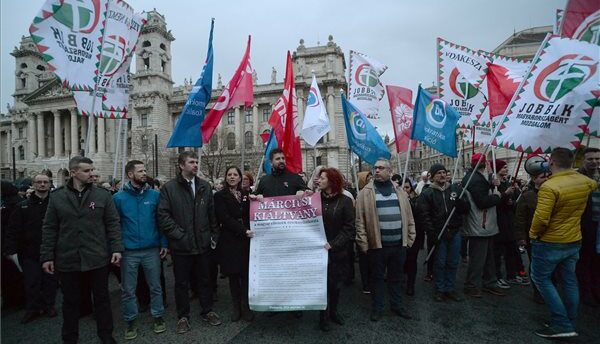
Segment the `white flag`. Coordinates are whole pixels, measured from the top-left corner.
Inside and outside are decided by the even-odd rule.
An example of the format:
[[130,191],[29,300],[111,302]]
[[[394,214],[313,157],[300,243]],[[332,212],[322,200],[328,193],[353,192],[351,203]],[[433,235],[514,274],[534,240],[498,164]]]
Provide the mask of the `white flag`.
[[384,88],[379,78],[385,71],[388,67],[380,62],[363,54],[350,50],[350,57],[349,80],[349,90],[348,97],[352,104],[356,107],[369,118],[374,119],[379,118],[379,103],[384,95]]
[[325,105],[322,99],[315,75],[313,77],[307,101],[306,111],[305,111],[301,137],[311,146],[315,146],[320,139],[328,132],[330,131],[330,125],[328,116]]

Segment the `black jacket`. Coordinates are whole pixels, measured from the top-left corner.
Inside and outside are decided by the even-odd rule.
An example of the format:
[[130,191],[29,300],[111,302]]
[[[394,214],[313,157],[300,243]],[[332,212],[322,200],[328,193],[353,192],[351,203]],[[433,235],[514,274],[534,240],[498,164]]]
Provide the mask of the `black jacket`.
[[248,192],[241,191],[241,202],[239,202],[229,189],[225,188],[214,194],[215,213],[220,225],[220,233],[218,247],[218,253],[221,270],[224,275],[233,274],[248,274],[249,251],[250,240],[246,235],[246,230],[249,230],[249,201]]
[[511,195],[504,193],[509,188],[511,183],[507,181],[502,181],[498,189],[502,194],[500,203],[497,207],[497,220],[499,231],[499,233],[495,239],[500,242],[509,242],[515,240],[515,219],[516,201],[521,193],[517,190]]
[[457,184],[447,185],[444,189],[433,182],[428,188],[424,189],[418,199],[418,203],[419,215],[428,237],[437,238],[453,208],[456,207],[456,211],[450,220],[442,238],[448,239],[453,237],[459,230],[463,223],[463,216],[469,212],[470,205],[465,196],[459,198],[463,188]]
[[328,253],[329,260],[328,265],[328,274],[330,279],[337,280],[341,280],[347,277],[349,273],[348,263],[348,244],[355,236],[355,210],[352,200],[348,197],[342,194],[338,194],[332,197],[328,198],[321,192],[322,212],[323,222],[327,241],[331,247]]
[[40,249],[42,238],[42,230],[43,220],[48,206],[49,196],[42,199],[32,193],[29,199],[25,200],[18,204],[15,210],[10,217],[5,242],[7,255],[18,254],[21,259],[26,258],[34,260],[39,260],[40,256]]
[[168,182],[161,188],[159,205],[157,211],[157,218],[159,227],[168,239],[169,247],[174,254],[188,255],[205,253],[211,249],[211,241],[216,243],[218,239],[218,225],[215,214],[212,191],[210,185],[202,179],[195,177],[195,198],[192,194],[192,191],[187,182],[179,173],[177,177]]
[[[490,189],[493,189],[493,187],[489,181],[480,173],[475,173],[470,183],[467,188],[470,193],[473,200],[478,209],[482,210],[491,208],[497,206],[501,201],[500,197],[489,193]],[[462,179],[462,185],[466,185],[470,175],[474,171],[472,170]]]
[[263,176],[259,182],[256,190],[254,193],[257,195],[262,195],[265,197],[271,197],[282,196],[295,195],[297,191],[303,191],[308,189],[306,185],[301,177],[286,170],[282,173],[278,173],[274,170],[271,174]]

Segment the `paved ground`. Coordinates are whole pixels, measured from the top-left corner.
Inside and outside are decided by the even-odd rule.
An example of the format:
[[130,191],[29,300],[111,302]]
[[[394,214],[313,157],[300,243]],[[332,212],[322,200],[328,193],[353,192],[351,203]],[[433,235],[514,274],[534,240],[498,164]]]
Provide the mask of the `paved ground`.
[[[414,320],[404,320],[387,312],[382,320],[376,323],[369,321],[369,296],[361,294],[358,282],[343,288],[340,309],[346,320],[345,326],[332,325],[332,331],[324,334],[318,330],[318,312],[305,312],[303,319],[297,319],[286,313],[271,317],[259,314],[254,322],[230,323],[230,304],[226,280],[219,279],[219,299],[214,308],[221,316],[224,322],[220,327],[212,327],[199,320],[199,307],[197,299],[192,305],[193,317],[191,323],[192,331],[183,335],[175,334],[176,317],[174,302],[172,270],[167,268],[167,281],[169,305],[166,316],[168,331],[158,336],[151,331],[151,319],[149,313],[142,314],[140,320],[140,336],[130,343],[264,343],[488,343],[547,343],[532,333],[549,317],[545,306],[532,303],[530,287],[513,287],[504,298],[487,294],[481,299],[470,299],[461,303],[435,303],[431,296],[432,285],[423,281],[421,270],[418,277],[416,297],[405,297],[407,307],[414,316]],[[27,325],[18,323],[24,311],[2,312],[1,338],[2,344],[23,343],[31,344],[42,343],[60,343],[61,318],[41,318]],[[579,327],[580,337],[572,342],[581,343],[600,343],[600,310],[583,306],[580,310]],[[111,276],[111,291],[115,321],[115,337],[119,343],[123,343],[124,324],[120,317],[119,292],[118,286]],[[94,320],[89,316],[80,321],[80,343],[97,343]],[[466,266],[462,265],[459,271],[459,285],[461,285]],[[60,314],[60,302],[58,308]]]

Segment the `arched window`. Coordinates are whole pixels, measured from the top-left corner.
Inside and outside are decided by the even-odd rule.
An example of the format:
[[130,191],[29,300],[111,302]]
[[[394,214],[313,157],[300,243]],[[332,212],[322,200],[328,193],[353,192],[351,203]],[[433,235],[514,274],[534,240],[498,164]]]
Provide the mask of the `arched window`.
[[28,67],[26,63],[21,63],[20,67],[23,69],[27,68]]
[[166,47],[164,43],[161,43],[160,46],[161,49],[166,51]]
[[218,150],[218,135],[216,132],[211,139],[209,144],[209,148],[211,151],[215,151]]
[[151,42],[149,41],[144,41],[142,45],[144,47],[149,47],[151,46]]
[[235,134],[233,133],[229,133],[227,136],[227,149],[230,150],[234,150],[236,145]]
[[25,151],[23,146],[22,145],[18,147],[18,159],[21,160],[25,160]]
[[44,66],[40,65],[39,65],[35,68],[40,71],[44,71],[46,70]]
[[247,131],[244,135],[244,140],[245,148],[252,148],[253,146],[253,135],[251,131]]

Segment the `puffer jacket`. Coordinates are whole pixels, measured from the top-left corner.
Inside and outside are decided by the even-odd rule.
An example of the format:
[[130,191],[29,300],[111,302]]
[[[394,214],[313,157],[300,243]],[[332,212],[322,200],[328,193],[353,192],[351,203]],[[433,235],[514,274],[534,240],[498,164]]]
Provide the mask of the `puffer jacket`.
[[463,215],[468,213],[470,206],[466,196],[462,198],[458,198],[463,189],[457,184],[448,184],[442,187],[432,182],[429,187],[424,189],[418,199],[418,207],[420,211],[421,221],[423,222],[427,236],[437,238],[453,208],[457,208],[447,227],[443,238],[447,239],[453,237],[460,229],[463,223]]
[[551,243],[572,243],[582,240],[581,227],[581,217],[585,209],[587,201],[589,196],[598,186],[597,182],[587,177],[572,170],[555,173],[542,185],[538,193],[538,200],[536,209],[529,232],[529,238]]
[[[372,180],[359,192],[356,202],[356,242],[360,250],[364,253],[371,249],[377,249],[382,248],[380,227],[379,226],[379,220],[376,206],[374,184]],[[401,210],[402,224],[402,241],[404,246],[411,247],[414,242],[416,235],[415,223],[412,212],[411,206],[405,191],[399,188],[395,188]]]

